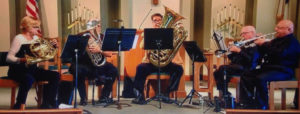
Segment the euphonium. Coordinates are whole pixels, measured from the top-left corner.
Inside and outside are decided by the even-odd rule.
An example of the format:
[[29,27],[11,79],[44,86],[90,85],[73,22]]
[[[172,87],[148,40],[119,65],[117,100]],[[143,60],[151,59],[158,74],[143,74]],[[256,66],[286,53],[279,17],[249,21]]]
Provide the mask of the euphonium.
[[25,57],[27,61],[26,60],[26,64],[34,64],[40,62],[49,60],[54,58],[57,52],[57,48],[53,45],[52,45],[49,40],[50,39],[41,38],[37,39],[34,43],[30,44],[30,46],[29,47],[31,55],[26,54]]
[[[90,33],[90,37],[92,38],[89,38],[88,42],[88,46],[99,46],[100,49],[100,51],[103,43],[103,39],[102,41],[100,34],[97,33],[94,27],[93,32],[95,33]],[[104,57],[105,56],[99,53],[92,53],[89,51],[87,51],[88,54],[92,62],[95,66],[101,66],[105,64],[106,60],[106,58]]]
[[[172,10],[166,7],[165,8],[165,14],[163,18],[161,28],[174,28],[174,34],[173,45],[174,49],[165,49],[160,51],[160,53],[159,54],[157,50],[151,50],[149,53],[149,62],[158,67],[163,67],[169,64],[175,56],[176,54],[183,42],[187,37],[187,32],[181,25],[178,21],[185,18],[181,16]],[[158,57],[160,60],[160,64],[158,64]]]

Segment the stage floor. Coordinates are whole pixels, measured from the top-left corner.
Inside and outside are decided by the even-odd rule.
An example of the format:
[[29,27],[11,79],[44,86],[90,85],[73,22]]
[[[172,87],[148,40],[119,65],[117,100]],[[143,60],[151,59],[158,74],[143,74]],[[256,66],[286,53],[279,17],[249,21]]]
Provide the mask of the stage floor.
[[[217,113],[213,111],[215,107],[209,107],[205,105],[203,109],[201,106],[195,105],[189,105],[187,101],[186,102],[183,107],[180,107],[174,104],[168,104],[162,103],[162,108],[160,109],[158,108],[159,104],[158,101],[153,101],[146,105],[140,105],[132,104],[131,102],[132,98],[121,98],[120,102],[123,103],[127,103],[132,105],[131,107],[127,107],[123,106],[122,110],[118,110],[115,105],[110,106],[105,108],[101,106],[95,106],[91,105],[92,91],[92,86],[90,86],[89,89],[89,103],[88,105],[84,107],[80,106],[79,107],[92,113],[93,114],[154,114],[152,113],[159,114],[180,114],[184,113],[191,114],[197,114],[205,112],[203,111],[208,111],[205,113],[212,114],[217,114]],[[6,88],[0,88],[0,109],[9,109],[10,103],[10,89]],[[36,108],[36,103],[35,98],[36,94],[34,88],[32,88],[29,93],[28,98],[26,104],[26,108],[28,109],[32,109]],[[294,106],[293,105],[294,91],[293,89],[288,89],[287,92],[287,108],[289,109]],[[281,96],[280,91],[276,91],[275,94],[275,100],[276,108],[278,109],[280,108]],[[192,83],[190,82],[186,82],[186,92],[189,93],[192,87]],[[235,97],[235,88],[229,88],[229,90]],[[214,96],[218,96],[218,91],[214,87]],[[207,93],[200,93],[202,96],[207,97]],[[121,92],[122,94],[123,84],[121,84]],[[199,102],[197,98],[194,98],[195,102]],[[184,99],[178,99],[178,101],[182,101]],[[79,97],[78,95],[78,100],[76,101],[79,101]]]

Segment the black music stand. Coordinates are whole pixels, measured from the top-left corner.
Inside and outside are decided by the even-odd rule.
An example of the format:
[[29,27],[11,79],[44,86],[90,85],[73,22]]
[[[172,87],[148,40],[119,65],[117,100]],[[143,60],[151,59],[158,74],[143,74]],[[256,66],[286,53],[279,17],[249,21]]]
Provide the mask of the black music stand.
[[77,108],[77,93],[78,71],[78,53],[80,56],[84,52],[86,45],[87,47],[88,38],[85,38],[81,36],[77,35],[69,35],[66,43],[63,49],[61,56],[62,60],[72,60],[75,56],[75,67],[76,65],[75,71],[76,69],[75,78],[75,85],[74,89],[75,93],[74,94],[75,98],[74,103],[74,108]]
[[[118,70],[120,71],[121,66],[120,65],[121,51],[129,51],[132,47],[134,39],[136,33],[136,29],[124,29],[124,27],[121,27],[121,29],[111,28],[107,29],[105,33],[104,42],[103,40],[102,50],[105,51],[118,51]],[[120,103],[120,73],[119,71],[118,79],[117,96],[117,102],[113,103],[116,105],[117,105],[117,109],[122,109],[121,105],[125,105],[130,106],[132,105],[125,103]],[[108,104],[103,107],[106,107],[110,105],[111,104]]]
[[[192,75],[194,78],[194,64],[195,60],[197,62],[206,62],[207,60],[205,56],[204,57],[203,53],[197,45],[198,44],[194,41],[185,41],[184,40],[183,45],[192,61]],[[180,105],[181,107],[185,101],[189,98],[189,104],[191,104],[192,99],[194,95],[199,96],[197,97],[202,97],[196,90],[195,92],[194,81],[193,79],[193,84],[192,84],[193,86],[191,91],[190,92],[182,102]]]
[[[228,50],[228,49],[224,41],[224,37],[222,36],[220,32],[216,31],[214,31],[213,34],[212,40],[213,39],[215,44],[217,48],[217,51],[216,49],[215,54],[218,56],[216,57],[221,57],[218,55],[221,55],[225,54]],[[227,101],[229,97],[227,93],[228,89],[226,81],[227,79],[227,75],[226,64],[224,67],[224,77],[223,75],[224,83],[224,89],[223,93],[224,101],[225,108],[228,108],[227,103]],[[218,106],[216,104],[215,112],[219,112],[220,110]],[[227,59],[226,59],[225,55],[222,57],[224,57],[223,60],[224,60],[224,64],[227,63]]]
[[[145,39],[144,42],[145,46],[144,49],[147,50],[157,50],[157,51],[159,54],[162,49],[173,49],[173,29],[171,28],[157,28],[153,29],[154,28],[150,29],[145,29],[144,31],[145,35]],[[159,109],[161,109],[161,101],[164,97],[161,93],[161,88],[160,71],[160,67],[158,67],[158,78],[157,76],[158,84],[158,94],[157,94],[153,97],[147,100],[147,103],[153,100],[158,100],[159,102]],[[160,57],[158,57],[158,66],[160,66]]]

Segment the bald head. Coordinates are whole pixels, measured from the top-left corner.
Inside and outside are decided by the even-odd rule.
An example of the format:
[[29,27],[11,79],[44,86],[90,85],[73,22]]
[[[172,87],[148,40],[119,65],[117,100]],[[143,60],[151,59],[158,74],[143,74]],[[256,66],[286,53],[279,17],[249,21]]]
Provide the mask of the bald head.
[[241,37],[242,37],[246,40],[252,38],[256,36],[256,31],[254,26],[244,26],[241,30],[241,35],[240,33]]
[[290,34],[294,32],[294,25],[292,21],[288,20],[282,20],[276,25],[275,30],[277,33],[276,32],[276,37],[283,37]]

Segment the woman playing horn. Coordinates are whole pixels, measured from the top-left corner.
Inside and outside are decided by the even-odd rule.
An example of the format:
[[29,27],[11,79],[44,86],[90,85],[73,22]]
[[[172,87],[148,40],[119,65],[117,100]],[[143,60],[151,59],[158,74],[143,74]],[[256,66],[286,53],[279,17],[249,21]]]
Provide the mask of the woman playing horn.
[[[38,38],[37,34],[38,34],[37,30],[39,29],[40,25],[40,21],[37,19],[27,16],[21,20],[21,23],[20,28],[22,33],[17,35],[14,39],[11,45],[6,61],[12,64],[9,67],[8,73],[8,77],[14,80],[19,83],[19,90],[16,103],[14,106],[15,109],[19,109],[21,106],[21,104],[25,104],[28,93],[34,81],[48,81],[48,84],[44,86],[43,101],[41,108],[56,108],[56,97],[59,79],[60,79],[59,74],[59,73],[52,71],[46,70],[39,68],[38,68],[36,64],[26,65],[26,61],[27,61],[24,56],[24,50],[21,50],[21,46],[24,44],[30,44],[35,42]],[[54,42],[54,45],[58,44]]]

